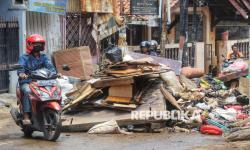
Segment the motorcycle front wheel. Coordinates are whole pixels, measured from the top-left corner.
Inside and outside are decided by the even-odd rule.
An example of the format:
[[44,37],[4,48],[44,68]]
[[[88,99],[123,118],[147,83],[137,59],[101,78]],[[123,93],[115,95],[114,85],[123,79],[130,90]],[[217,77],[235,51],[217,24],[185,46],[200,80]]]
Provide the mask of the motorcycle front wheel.
[[56,141],[57,139],[60,135],[61,131],[61,127],[62,125],[60,115],[58,111],[49,109],[46,109],[43,113],[44,126],[43,130],[44,136],[45,139],[51,141]]

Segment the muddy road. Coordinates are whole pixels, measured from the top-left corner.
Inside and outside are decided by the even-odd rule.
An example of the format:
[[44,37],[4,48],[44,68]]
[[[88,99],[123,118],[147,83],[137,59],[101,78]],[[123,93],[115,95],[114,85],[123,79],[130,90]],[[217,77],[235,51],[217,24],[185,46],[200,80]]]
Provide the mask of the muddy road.
[[[185,150],[190,149],[209,150],[213,149],[216,150],[220,149],[222,150],[226,149],[229,150],[244,149],[248,150],[250,146],[250,142],[246,142],[226,143],[221,136],[213,136],[203,135],[197,132],[187,133],[170,133],[166,131],[159,133],[135,133],[130,135],[126,135],[118,134],[114,135],[110,134],[106,135],[92,135],[85,133],[62,133],[57,142],[51,142],[43,140],[43,135],[38,132],[33,133],[33,138],[28,139],[23,137],[23,134],[18,126],[16,126],[9,113],[9,109],[4,107],[0,107],[0,150],[51,150],[107,150],[149,150]],[[8,100],[9,103],[12,100]],[[1,101],[1,95],[0,98]]]
[[29,139],[23,137],[23,133],[21,132],[19,127],[16,126],[8,113],[1,113],[0,130],[0,150],[18,150],[22,149],[29,150],[42,150],[46,149],[61,150],[85,149],[92,150],[101,150],[118,149],[123,150],[127,149],[132,150],[156,150],[177,149],[175,150],[191,149],[195,147],[210,145],[216,143],[223,143],[223,138],[216,136],[207,136],[196,133],[184,134],[186,133],[169,133],[165,131],[161,133],[135,133],[131,135],[123,135],[119,134],[113,135],[90,135],[86,133],[62,133],[58,141],[56,142],[49,142],[42,139],[42,134],[38,132],[34,132],[33,138]]

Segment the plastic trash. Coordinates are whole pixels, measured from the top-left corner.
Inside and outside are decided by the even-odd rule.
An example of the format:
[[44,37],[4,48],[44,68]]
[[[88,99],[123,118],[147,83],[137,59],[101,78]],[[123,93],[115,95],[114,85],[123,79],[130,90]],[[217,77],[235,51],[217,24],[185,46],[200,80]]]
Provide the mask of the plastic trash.
[[237,100],[235,96],[229,96],[231,97],[227,97],[225,100],[226,104],[236,104],[237,102]]
[[249,115],[244,113],[239,112],[236,117],[238,119],[245,119],[249,117]]
[[244,108],[240,105],[225,105],[224,108],[227,109],[232,108],[236,110],[236,111],[240,111]]
[[202,125],[200,128],[200,132],[203,134],[220,135],[222,135],[222,133],[223,131],[219,128],[217,126],[211,125]]
[[111,120],[103,123],[98,124],[94,126],[90,129],[89,129],[88,133],[91,134],[121,134],[119,133],[126,134],[132,134],[129,132],[127,132],[121,129],[120,128],[115,120]]
[[204,110],[208,110],[212,107],[208,105],[207,105],[204,103],[199,103],[195,105],[196,107]]
[[70,92],[73,88],[73,84],[71,84],[69,78],[66,76],[64,76],[61,78],[56,79],[58,82],[61,88],[62,92],[62,106],[64,104],[64,100],[66,100],[67,99],[66,94]]
[[174,93],[172,94],[174,95],[183,91],[184,90],[177,77],[176,76],[175,72],[171,71],[163,73],[161,73],[160,76],[163,81],[165,81],[166,84],[168,89],[172,92],[170,93]]
[[108,59],[112,62],[117,62],[122,61],[122,51],[119,47],[115,46],[107,49],[105,54]]
[[236,110],[232,108],[229,108],[226,110],[218,107],[214,109],[213,112],[214,113],[221,117],[222,118],[223,118],[229,121],[236,121],[237,110],[236,112]]
[[206,119],[205,121],[207,124],[215,126],[223,130],[224,131],[228,131],[229,129],[224,125],[218,122],[211,119]]

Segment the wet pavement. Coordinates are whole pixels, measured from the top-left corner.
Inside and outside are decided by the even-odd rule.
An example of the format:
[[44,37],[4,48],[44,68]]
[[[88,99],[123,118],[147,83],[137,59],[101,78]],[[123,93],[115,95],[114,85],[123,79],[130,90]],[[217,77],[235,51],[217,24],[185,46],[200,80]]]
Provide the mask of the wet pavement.
[[[116,149],[123,150],[182,150],[193,149],[199,147],[206,147],[197,149],[202,150],[219,149],[223,150],[226,148],[227,150],[234,149],[244,149],[250,147],[250,141],[242,144],[237,143],[233,143],[227,144],[221,136],[215,136],[203,135],[197,132],[187,133],[170,133],[166,131],[159,133],[134,133],[130,135],[115,134],[99,135],[92,135],[85,133],[62,133],[57,142],[51,142],[43,140],[43,136],[42,133],[36,132],[33,134],[33,138],[28,139],[23,137],[23,134],[18,126],[14,122],[10,116],[8,108],[0,108],[0,150],[48,150],[52,149],[55,150],[85,150],[83,149],[92,150],[109,150],[111,149],[118,150]],[[242,145],[245,147],[236,147]]]
[[15,125],[13,120],[9,118],[9,114],[1,113],[0,117],[2,118],[0,122],[0,150],[18,150],[22,149],[29,150],[42,150],[46,149],[61,150],[84,149],[93,150],[91,149],[100,150],[104,150],[115,149],[123,150],[127,149],[132,150],[159,150],[174,149],[176,150],[191,149],[195,147],[209,145],[215,143],[223,143],[223,138],[216,136],[212,136],[202,135],[198,133],[169,133],[165,131],[161,133],[135,133],[131,135],[113,134],[115,135],[92,135],[85,133],[62,133],[60,137],[57,142],[50,142],[43,140],[43,136],[41,133],[37,132],[34,133],[33,138],[28,139],[23,137],[23,133],[19,130],[21,129]]

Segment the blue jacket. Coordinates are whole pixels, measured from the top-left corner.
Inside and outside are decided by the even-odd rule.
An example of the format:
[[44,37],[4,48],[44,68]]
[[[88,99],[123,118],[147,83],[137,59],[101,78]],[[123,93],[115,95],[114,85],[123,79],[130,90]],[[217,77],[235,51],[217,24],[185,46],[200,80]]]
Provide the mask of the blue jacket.
[[[33,71],[38,70],[36,69],[46,68],[52,72],[57,73],[55,68],[50,59],[44,54],[40,54],[40,56],[39,58],[35,58],[33,55],[25,54],[21,56],[20,55],[18,63],[24,67],[20,69],[17,72],[18,76],[20,73],[24,73],[28,75]],[[19,77],[19,84],[27,83],[31,82],[31,80],[30,78],[24,79],[20,79]]]

